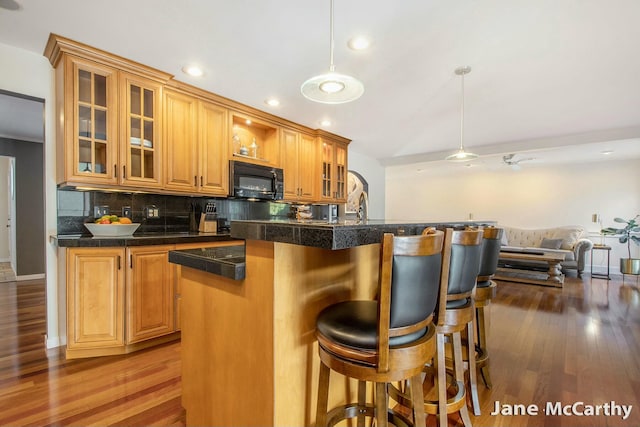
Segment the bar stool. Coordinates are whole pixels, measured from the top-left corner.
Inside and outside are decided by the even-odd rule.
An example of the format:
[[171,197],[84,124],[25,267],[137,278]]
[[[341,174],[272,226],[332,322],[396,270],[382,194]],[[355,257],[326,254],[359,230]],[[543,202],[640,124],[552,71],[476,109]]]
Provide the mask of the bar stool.
[[[465,426],[470,427],[471,423],[467,409],[466,394],[466,383],[464,369],[463,348],[461,334],[465,330],[469,342],[474,342],[474,331],[475,305],[472,296],[475,287],[480,265],[481,246],[483,235],[483,230],[458,230],[446,229],[446,235],[451,234],[452,242],[447,291],[439,302],[436,330],[437,357],[435,362],[438,397],[437,401],[425,400],[425,411],[429,414],[438,414],[440,427],[448,426],[447,414],[459,412]],[[450,341],[456,394],[451,399],[446,398],[448,385],[445,361],[445,340]],[[475,415],[481,415],[477,392],[476,369],[469,369],[469,385]],[[475,365],[475,352],[473,346],[466,346],[466,358],[470,367]]]
[[489,357],[487,343],[487,333],[489,320],[488,313],[485,313],[485,308],[489,306],[496,293],[497,284],[492,279],[496,272],[498,265],[503,229],[492,227],[488,227],[483,230],[483,236],[480,267],[475,294],[477,343],[476,344],[476,366],[479,370],[485,385],[488,389],[492,387],[489,368]]
[[[375,417],[377,426],[386,426],[389,420],[396,425],[410,425],[411,421],[401,414],[388,408],[387,383],[409,380],[411,391],[414,424],[423,427],[425,423],[421,374],[423,366],[435,356],[435,327],[433,320],[435,309],[447,282],[442,267],[444,263],[448,264],[448,252],[442,252],[446,248],[445,237],[443,231],[434,231],[427,235],[397,237],[387,233],[383,237],[377,301],[345,301],[327,307],[317,316],[316,331],[319,346],[320,368],[316,424],[320,426],[333,425],[346,418],[358,418],[358,425],[364,425],[364,417]],[[330,370],[358,380],[358,402],[336,407],[327,413]],[[366,382],[375,382],[375,406],[366,403]]]

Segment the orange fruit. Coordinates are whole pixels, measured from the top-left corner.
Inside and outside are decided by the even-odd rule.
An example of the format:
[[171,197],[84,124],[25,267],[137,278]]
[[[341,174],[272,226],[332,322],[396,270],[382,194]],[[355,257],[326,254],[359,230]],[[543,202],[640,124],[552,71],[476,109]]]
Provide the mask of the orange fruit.
[[126,217],[120,217],[119,220],[120,223],[123,224],[130,224],[132,223],[131,219],[130,219]]

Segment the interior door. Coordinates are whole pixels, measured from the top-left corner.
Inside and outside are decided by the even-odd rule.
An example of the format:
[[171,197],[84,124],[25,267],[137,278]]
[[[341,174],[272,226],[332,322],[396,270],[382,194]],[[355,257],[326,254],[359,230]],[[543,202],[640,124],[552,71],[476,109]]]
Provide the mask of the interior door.
[[9,167],[7,173],[8,190],[7,195],[8,216],[7,223],[8,247],[9,251],[11,268],[15,273],[17,270],[17,266],[15,245],[16,239],[14,220],[16,216],[15,189],[15,158],[11,157],[9,160]]

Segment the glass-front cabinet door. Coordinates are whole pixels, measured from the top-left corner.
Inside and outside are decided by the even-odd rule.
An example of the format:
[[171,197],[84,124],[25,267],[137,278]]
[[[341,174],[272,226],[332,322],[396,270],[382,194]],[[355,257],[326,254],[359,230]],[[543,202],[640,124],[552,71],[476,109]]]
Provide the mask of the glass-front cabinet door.
[[332,141],[327,139],[321,138],[321,197],[322,201],[333,203],[339,203],[346,202],[347,194],[347,144],[337,141]]
[[161,85],[146,80],[130,74],[120,73],[121,85],[121,102],[120,107],[122,112],[121,125],[122,136],[120,162],[118,174],[122,184],[135,185],[160,186],[160,172],[161,168],[160,141],[161,133],[160,129],[161,105]]
[[115,168],[117,161],[117,145],[118,141],[116,104],[117,100],[117,70],[72,57],[67,58],[68,81],[67,90],[73,93],[65,93],[65,99],[72,99],[65,110],[65,121],[66,169],[68,178],[82,182],[103,183],[116,183]]
[[321,197],[324,199],[333,199],[333,188],[332,183],[333,179],[334,159],[334,144],[323,139],[321,146],[322,154],[321,189]]

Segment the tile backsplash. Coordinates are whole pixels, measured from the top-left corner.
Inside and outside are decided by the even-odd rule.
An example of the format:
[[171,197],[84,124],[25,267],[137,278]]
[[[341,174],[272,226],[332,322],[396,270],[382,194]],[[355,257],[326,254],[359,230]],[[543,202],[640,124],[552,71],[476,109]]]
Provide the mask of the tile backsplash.
[[[219,218],[224,218],[226,226],[232,220],[253,219],[268,220],[287,219],[291,217],[291,205],[286,203],[251,201],[239,199],[222,199],[199,197],[95,191],[80,191],[72,189],[58,189],[57,195],[58,215],[58,235],[90,234],[83,224],[94,221],[94,208],[106,206],[111,215],[123,216],[123,208],[130,207],[132,222],[141,224],[137,233],[162,232],[188,232],[193,220],[199,221],[199,214],[203,212],[207,203],[214,203]],[[322,219],[325,215],[326,206],[313,206],[314,217]],[[159,215],[155,218],[148,218],[146,209],[150,207],[156,208]]]

